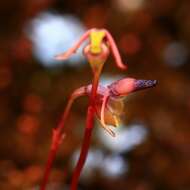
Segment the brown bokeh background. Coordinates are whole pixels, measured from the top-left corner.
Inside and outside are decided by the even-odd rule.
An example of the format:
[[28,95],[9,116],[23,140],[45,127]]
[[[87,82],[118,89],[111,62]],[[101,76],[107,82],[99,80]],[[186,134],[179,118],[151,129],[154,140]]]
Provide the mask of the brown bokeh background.
[[[98,167],[91,168],[91,174],[81,178],[79,189],[100,190],[190,190],[190,184],[190,63],[189,55],[190,39],[190,2],[186,0],[181,1],[175,0],[91,0],[27,0],[8,0],[0,2],[0,115],[0,190],[25,190],[38,189],[41,179],[51,140],[51,132],[58,122],[70,93],[79,86],[90,83],[92,77],[89,65],[83,60],[77,61],[86,63],[78,67],[65,63],[49,67],[43,64],[34,54],[34,44],[26,31],[27,25],[42,12],[52,12],[61,16],[70,15],[75,17],[87,28],[95,27],[108,29],[115,39],[124,61],[128,63],[129,69],[124,72],[115,67],[114,61],[111,57],[105,65],[104,74],[113,77],[119,74],[136,78],[149,79],[155,79],[159,81],[158,87],[137,94],[126,102],[124,122],[126,128],[136,123],[143,123],[144,128],[147,132],[146,138],[136,146],[132,147],[130,151],[115,152],[105,146],[101,143],[99,135],[95,131],[92,141],[92,148],[101,151],[104,157],[118,154],[128,166],[127,170],[120,175],[112,176],[107,175]],[[72,156],[81,145],[88,99],[83,98],[76,101],[68,121],[67,136],[56,158],[50,178],[49,189],[68,189],[72,174]],[[33,32],[28,28],[29,33]],[[125,147],[126,143],[121,145]]]

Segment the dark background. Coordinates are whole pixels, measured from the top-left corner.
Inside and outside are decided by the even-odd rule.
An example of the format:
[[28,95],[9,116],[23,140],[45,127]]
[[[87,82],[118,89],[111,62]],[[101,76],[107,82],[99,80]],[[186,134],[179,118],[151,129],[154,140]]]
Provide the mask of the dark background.
[[[93,27],[108,29],[115,39],[124,61],[128,63],[129,69],[124,72],[117,69],[112,58],[107,61],[103,72],[109,79],[119,75],[145,79],[155,79],[160,82],[156,88],[137,93],[126,101],[126,105],[123,130],[137,126],[146,132],[142,141],[136,142],[135,138],[141,133],[137,131],[132,139],[137,143],[132,143],[131,147],[127,150],[128,143],[121,143],[117,151],[105,145],[101,138],[101,133],[105,133],[97,124],[95,128],[91,146],[93,152],[92,159],[101,160],[93,166],[89,164],[80,181],[79,189],[90,190],[96,189],[103,190],[190,190],[190,73],[189,55],[190,37],[190,1],[186,0],[109,0],[32,0],[8,0],[0,2],[0,125],[1,129],[0,136],[0,190],[16,190],[37,189],[40,183],[50,144],[52,128],[56,127],[70,93],[76,88],[82,85],[90,83],[92,76],[89,65],[83,60],[79,60],[74,65],[71,61],[57,64],[53,62],[46,64],[35,53],[35,42],[31,36],[34,30],[28,25],[43,12],[64,17],[71,14],[86,29]],[[75,103],[68,121],[67,136],[56,158],[50,178],[49,189],[65,189],[69,187],[73,169],[72,157],[80,147],[82,140],[87,104],[87,98],[82,98]],[[121,169],[112,170],[113,164],[121,163]],[[48,42],[42,41],[43,45],[49,47]],[[48,51],[43,51],[42,56],[48,55]],[[50,40],[58,36],[49,35]],[[66,42],[67,48],[73,45]],[[76,40],[82,35],[76,34]],[[119,141],[119,134],[114,141]],[[96,158],[97,151],[101,158]],[[107,165],[108,169],[101,169]],[[116,162],[112,162],[115,158]]]

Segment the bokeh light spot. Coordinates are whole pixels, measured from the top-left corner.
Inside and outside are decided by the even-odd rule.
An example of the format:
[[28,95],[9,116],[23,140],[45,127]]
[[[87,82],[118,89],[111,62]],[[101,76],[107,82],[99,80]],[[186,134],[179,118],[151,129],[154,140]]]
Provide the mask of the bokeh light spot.
[[0,89],[3,89],[10,85],[12,81],[12,73],[10,69],[7,65],[1,65],[0,70]]
[[132,11],[136,11],[140,9],[144,4],[144,0],[116,0],[114,1],[116,5],[116,6],[121,12]]
[[38,113],[42,111],[43,107],[43,103],[42,99],[38,96],[33,94],[28,94],[30,95],[27,95],[23,101],[23,104],[25,111],[36,113]]
[[188,51],[187,49],[182,43],[178,42],[171,42],[173,43],[169,43],[166,47],[163,53],[164,61],[165,59],[166,64],[170,65],[168,66],[177,67],[182,65],[187,61],[188,55]]
[[36,132],[39,126],[39,120],[34,116],[28,114],[24,114],[20,116],[17,121],[17,127],[19,132],[25,135],[34,135]]
[[140,40],[136,35],[131,33],[132,34],[125,35],[121,37],[119,44],[122,51],[127,54],[133,54],[137,53],[140,49],[141,48],[141,44]]
[[103,161],[101,169],[102,169],[103,174],[109,177],[119,177],[126,172],[127,172],[128,168],[128,164],[127,163],[122,156],[118,155],[112,155],[105,157],[104,161]]
[[114,152],[120,153],[122,152],[126,152],[131,150],[144,141],[147,135],[147,131],[145,127],[141,124],[133,124],[131,125],[126,127],[122,127],[114,128],[114,130],[116,134],[116,138],[114,138],[106,133],[104,130],[99,127],[98,130],[98,134],[101,141],[108,149]]
[[[74,44],[76,40],[78,40],[83,33],[84,33],[85,29],[81,22],[75,17],[71,15],[66,15],[54,14],[49,12],[45,12],[40,14],[31,22],[31,23],[26,30],[29,36],[33,43],[34,53],[34,54],[41,62],[44,66],[55,66],[59,64],[62,64],[63,62],[54,60],[54,56],[67,50]],[[69,63],[71,64],[78,63],[75,65],[78,65],[83,59],[83,57],[81,53],[81,47],[78,52],[69,59]],[[68,62],[64,62],[64,63],[68,63]]]

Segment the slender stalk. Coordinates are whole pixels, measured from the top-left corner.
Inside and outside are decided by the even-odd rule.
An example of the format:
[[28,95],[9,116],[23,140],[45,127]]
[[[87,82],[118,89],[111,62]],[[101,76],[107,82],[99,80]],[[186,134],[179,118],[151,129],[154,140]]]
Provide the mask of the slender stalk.
[[94,125],[93,127],[94,112],[92,106],[90,106],[89,105],[87,114],[88,114],[86,122],[87,128],[86,126],[85,131],[84,138],[81,150],[79,159],[73,174],[71,185],[71,190],[77,190],[78,183],[80,175],[81,172],[85,163],[87,156],[90,144],[92,132]]
[[48,180],[52,166],[54,160],[59,146],[61,144],[63,137],[62,132],[64,128],[66,120],[70,111],[71,107],[73,103],[76,98],[82,95],[83,94],[78,94],[74,92],[69,99],[62,117],[59,123],[57,128],[55,129],[53,129],[52,140],[51,147],[48,155],[48,159],[46,164],[44,174],[40,188],[40,190],[45,190],[48,182]]
[[96,96],[96,93],[99,81],[99,72],[95,73],[94,74],[94,79],[92,85],[92,89],[91,93],[90,100],[87,113],[86,125],[84,137],[82,146],[78,162],[77,163],[76,167],[73,174],[71,185],[71,190],[77,190],[78,183],[80,175],[81,172],[85,163],[87,156],[90,144],[91,136],[94,125],[94,115],[95,113],[94,108],[94,104]]
[[48,182],[48,180],[52,166],[53,161],[55,158],[57,152],[58,146],[58,145],[57,143],[55,147],[55,143],[54,145],[54,148],[51,148],[49,154],[45,169],[44,175],[42,181],[40,188],[40,190],[45,190]]

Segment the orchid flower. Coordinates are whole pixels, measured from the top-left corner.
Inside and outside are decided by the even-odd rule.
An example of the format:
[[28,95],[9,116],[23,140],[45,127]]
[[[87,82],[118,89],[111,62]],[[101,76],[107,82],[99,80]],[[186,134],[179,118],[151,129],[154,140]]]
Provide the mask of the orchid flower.
[[123,111],[124,105],[123,99],[129,94],[138,90],[152,87],[156,85],[156,80],[137,80],[133,78],[125,78],[117,81],[105,87],[106,86],[99,85],[99,80],[102,69],[111,51],[115,60],[117,66],[121,69],[127,69],[127,67],[122,61],[117,47],[114,40],[111,35],[107,30],[103,29],[99,29],[93,28],[84,33],[78,41],[69,50],[64,53],[60,54],[55,57],[58,60],[63,60],[67,59],[74,54],[84,41],[86,41],[89,37],[89,43],[83,48],[83,53],[89,62],[93,72],[93,77],[92,84],[78,88],[71,95],[68,102],[60,122],[59,123],[57,128],[53,130],[52,142],[51,147],[48,158],[40,190],[45,190],[52,165],[54,159],[59,146],[65,136],[63,132],[67,117],[70,111],[72,105],[75,99],[81,96],[89,96],[89,104],[87,112],[86,122],[86,126],[80,155],[75,169],[73,175],[71,183],[71,190],[76,190],[79,178],[87,156],[88,150],[89,149],[92,130],[94,126],[93,122],[95,116],[100,120],[101,125],[110,135],[114,137],[115,133],[110,129],[110,125],[116,127],[120,125],[120,117]]
[[[67,105],[62,118],[57,128],[53,130],[52,141],[51,148],[49,153],[47,162],[40,190],[45,190],[52,165],[54,159],[59,146],[61,144],[63,137],[62,133],[64,128],[67,117],[71,106],[73,102],[78,96],[88,94],[89,98],[89,104],[87,112],[85,133],[80,155],[74,172],[71,184],[71,189],[76,190],[80,174],[84,165],[87,155],[90,144],[90,141],[93,127],[94,127],[93,121],[95,115],[101,118],[102,124],[104,128],[111,132],[106,126],[104,119],[106,117],[107,119],[109,114],[111,119],[114,112],[111,106],[109,110],[113,112],[107,112],[107,105],[111,105],[111,97],[108,90],[105,91],[106,96],[102,96],[103,98],[99,103],[101,104],[103,109],[99,109],[98,104],[95,103],[98,95],[97,90],[99,87],[99,80],[103,66],[108,57],[111,51],[113,55],[117,66],[121,69],[126,69],[127,67],[122,61],[117,47],[114,40],[111,35],[107,30],[103,29],[99,29],[93,28],[84,33],[78,41],[67,51],[54,57],[58,60],[64,60],[69,58],[72,54],[76,52],[83,42],[89,39],[89,43],[84,47],[83,52],[84,55],[87,59],[92,69],[93,75],[92,83],[90,88],[90,90],[82,91],[78,94],[77,93],[73,93],[70,98]],[[115,121],[118,122],[117,118],[117,114],[114,114]]]
[[[120,117],[123,111],[124,107],[124,99],[127,95],[136,91],[141,90],[148,88],[154,87],[157,83],[157,81],[155,80],[139,80],[132,78],[126,78],[119,80],[105,87],[101,85],[98,86],[97,91],[96,100],[94,106],[97,118],[98,118],[100,122],[102,127],[112,136],[115,137],[115,133],[109,128],[110,125],[114,127],[118,127],[120,124]],[[74,91],[73,96],[73,97],[86,96],[84,95],[90,96],[92,88],[92,85],[88,85],[80,88]]]
[[84,51],[85,57],[86,55],[87,50],[90,50],[90,53],[94,55],[97,55],[102,53],[102,50],[105,50],[106,48],[111,49],[111,51],[115,60],[117,66],[121,69],[127,69],[127,66],[122,62],[118,49],[114,40],[109,32],[105,29],[98,29],[94,28],[85,32],[74,46],[70,48],[67,52],[62,53],[54,57],[58,60],[65,60],[69,58],[74,53],[76,53],[77,49],[81,46],[83,42],[89,38],[90,38],[90,40],[89,44],[85,47]]

